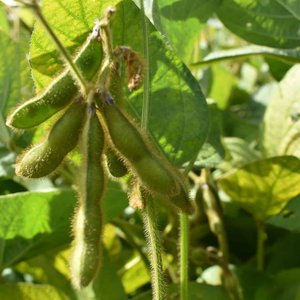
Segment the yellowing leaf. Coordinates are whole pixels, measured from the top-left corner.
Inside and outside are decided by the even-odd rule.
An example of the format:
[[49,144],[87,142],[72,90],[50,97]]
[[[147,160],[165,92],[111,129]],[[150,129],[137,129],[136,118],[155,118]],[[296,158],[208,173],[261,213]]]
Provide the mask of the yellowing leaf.
[[278,214],[286,205],[290,199],[300,194],[300,160],[291,156],[281,156],[272,158],[256,161],[245,166],[230,173],[219,180],[220,187],[232,198],[232,200],[238,203],[252,214],[257,220],[264,220],[270,216]]

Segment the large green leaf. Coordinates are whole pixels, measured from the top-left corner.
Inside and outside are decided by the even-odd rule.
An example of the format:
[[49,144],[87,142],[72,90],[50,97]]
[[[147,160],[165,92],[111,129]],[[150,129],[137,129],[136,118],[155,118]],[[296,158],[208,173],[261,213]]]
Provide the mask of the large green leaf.
[[10,284],[0,285],[0,294],[2,300],[10,300],[29,299],[36,300],[34,299],[53,300],[67,300],[68,298],[63,293],[56,289],[52,286],[48,285],[40,285],[20,283],[18,284]]
[[264,220],[270,216],[278,214],[286,205],[290,199],[300,194],[300,160],[291,156],[281,156],[272,158],[256,161],[236,170],[233,171],[219,180],[219,183],[222,189],[236,202],[251,213],[257,220]]
[[300,20],[298,15],[286,5],[283,5],[279,2],[292,3],[296,1],[250,0],[223,0],[217,12],[218,16],[227,28],[244,39],[253,43],[278,48],[293,48],[299,46],[300,39],[299,30]]
[[1,267],[7,267],[27,257],[31,257],[69,242],[70,241],[69,232],[69,222],[72,215],[75,202],[74,192],[68,190],[62,191],[31,192],[27,192],[9,195],[0,197],[1,216],[0,221],[1,253]]
[[298,79],[300,75],[300,65],[296,65],[292,68],[291,68],[283,79],[278,85],[274,84],[272,90],[269,94],[270,103],[267,108],[264,118],[263,125],[263,129],[262,142],[263,150],[266,156],[271,156],[287,154],[299,157],[300,155],[300,141],[299,137],[300,121],[300,86],[298,83]]
[[[70,229],[70,224],[76,201],[76,194],[71,190],[51,190],[53,191],[30,192],[18,193],[0,197],[0,250],[1,255],[0,260],[2,268],[9,266],[15,263],[41,254],[71,242]],[[107,221],[121,213],[128,204],[126,194],[122,191],[117,183],[111,183],[108,188],[105,197],[105,216]]]
[[[145,0],[145,6],[146,14],[158,30],[167,37],[179,56],[187,63],[190,63],[192,59],[192,51],[195,45],[196,40],[199,34],[202,29],[203,25],[214,12],[220,4],[221,0],[196,0],[198,1],[190,0],[181,1],[175,0],[160,0],[156,1],[150,0]],[[140,4],[140,0],[133,0],[139,7]]]
[[[163,40],[161,36],[149,22],[149,70],[151,83],[150,88],[150,113],[149,117],[150,129],[154,137],[171,160],[179,165],[191,159],[198,152],[206,137],[208,125],[207,107],[198,83],[186,67],[176,56],[173,51]],[[87,1],[88,10],[85,14],[85,7],[79,16],[84,17],[84,21],[79,17],[81,26],[75,31],[72,16],[79,14],[77,7],[81,1],[64,1],[63,5],[58,1],[43,0],[44,13],[50,24],[55,24],[54,29],[59,28],[59,35],[66,46],[72,48],[76,41],[82,41],[91,29],[97,13],[99,17],[103,11],[99,9],[99,2]],[[140,25],[140,11],[131,1],[127,0],[117,5],[117,12],[112,21],[113,36],[115,45],[127,45],[138,51],[143,53],[143,33]],[[42,29],[37,25],[33,35],[31,47],[31,59],[35,81],[42,87],[48,84],[58,71],[52,69],[60,63],[57,54],[55,57],[54,47]],[[138,120],[141,113],[142,101],[143,97],[142,88],[133,93],[128,92],[129,100],[129,109],[133,111],[134,115]],[[74,7],[71,16],[64,17],[69,6]],[[101,7],[105,7],[106,2],[101,2]],[[51,54],[51,59],[44,59]],[[38,64],[32,62],[39,60]]]

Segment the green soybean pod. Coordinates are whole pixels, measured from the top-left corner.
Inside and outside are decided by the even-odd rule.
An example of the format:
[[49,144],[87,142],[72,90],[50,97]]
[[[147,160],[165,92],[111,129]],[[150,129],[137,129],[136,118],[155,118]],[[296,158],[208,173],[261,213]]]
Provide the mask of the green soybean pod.
[[102,254],[101,240],[103,223],[102,203],[106,182],[106,176],[102,164],[102,160],[104,145],[104,134],[97,116],[93,109],[88,112],[89,116],[83,130],[81,144],[82,148],[83,160],[81,166],[78,191],[79,193],[79,203],[73,224],[74,239],[71,259],[70,263],[72,284],[79,289],[88,285],[94,279],[101,264]]
[[113,104],[111,105],[103,104],[103,99],[101,98],[96,99],[104,120],[113,145],[114,145],[117,151],[133,172],[136,177],[143,183],[141,184],[150,191],[165,195],[176,195],[179,191],[178,183],[172,172],[172,167],[169,162],[156,154],[155,151],[142,133],[138,128],[117,105]]
[[20,156],[16,165],[16,175],[32,178],[36,178],[43,177],[53,172],[60,164],[64,158],[70,151],[74,149],[77,144],[85,118],[86,105],[82,100],[73,102],[53,126],[44,142],[30,149]]
[[189,214],[193,214],[194,210],[194,208],[190,200],[190,196],[188,190],[188,188],[186,184],[183,179],[179,178],[178,177],[178,181],[180,189],[178,194],[173,196],[168,197],[166,198],[169,203],[174,206],[181,211],[186,213]]
[[[67,69],[49,84],[50,85],[40,94],[22,104],[13,111],[9,116],[7,120],[7,125],[14,128],[21,129],[26,129],[34,127],[40,124],[65,107],[78,95],[79,88],[69,69]],[[82,47],[75,59],[75,64],[81,72],[84,78],[88,81],[92,80],[101,65],[103,54],[101,43],[97,40],[89,37],[86,42]]]
[[128,172],[127,168],[124,163],[114,152],[111,148],[108,148],[106,151],[105,156],[106,154],[107,169],[108,167],[109,172],[112,176],[117,178],[125,176]]

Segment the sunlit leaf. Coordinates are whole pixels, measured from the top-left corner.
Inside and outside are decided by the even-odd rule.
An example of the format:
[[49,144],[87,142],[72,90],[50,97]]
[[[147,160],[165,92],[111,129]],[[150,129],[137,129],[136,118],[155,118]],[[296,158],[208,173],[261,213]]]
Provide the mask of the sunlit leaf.
[[300,194],[300,160],[291,156],[281,156],[272,158],[256,161],[236,170],[233,171],[219,180],[220,187],[231,197],[231,199],[247,210],[258,220],[264,220],[270,216],[278,214],[287,204],[290,199]]
[[263,126],[262,145],[266,156],[282,155],[287,154],[300,157],[300,141],[299,137],[300,123],[300,87],[298,83],[298,78],[300,75],[300,65],[296,65],[290,69],[286,75],[278,85],[274,85],[268,96],[270,100],[270,103],[267,108],[264,118]]
[[[71,240],[70,228],[71,220],[73,214],[77,196],[72,190],[47,190],[43,191],[28,192],[12,194],[0,197],[0,236],[3,250],[0,259],[2,268],[10,266],[22,260],[27,259],[68,244]],[[121,213],[128,204],[126,194],[122,191],[117,183],[111,183],[107,191],[104,205],[106,221]]]

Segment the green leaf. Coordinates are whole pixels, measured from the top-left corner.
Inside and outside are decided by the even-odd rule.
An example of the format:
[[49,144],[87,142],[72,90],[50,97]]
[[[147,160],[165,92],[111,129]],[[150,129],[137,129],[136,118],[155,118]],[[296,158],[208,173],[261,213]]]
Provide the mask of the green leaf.
[[213,168],[217,166],[223,159],[225,155],[225,151],[223,146],[221,142],[221,118],[220,113],[215,103],[209,105],[210,121],[210,126],[208,132],[208,137],[206,141],[200,151],[194,166],[198,168],[202,167],[209,168]]
[[237,168],[242,166],[259,159],[260,157],[259,153],[257,153],[254,149],[250,147],[249,143],[242,139],[233,137],[227,137],[223,139],[223,143],[227,153],[228,157],[226,161],[222,162],[219,166],[220,169],[227,171],[231,170],[233,168]]
[[4,6],[1,2],[0,5],[0,30],[1,34],[9,34],[9,25],[6,13],[4,7]]
[[237,85],[237,80],[233,74],[227,69],[221,65],[217,64],[212,66],[212,71],[213,79],[211,89],[209,95],[209,97],[216,101],[219,108],[224,110],[224,109],[228,108],[230,99],[230,96],[235,85]]
[[135,252],[135,254],[128,263],[130,265],[130,269],[125,267],[123,272],[121,276],[124,287],[126,291],[126,293],[133,293],[140,288],[145,285],[149,283],[150,283],[150,273],[145,264],[141,259],[139,254]]
[[283,270],[290,269],[295,267],[300,268],[300,258],[298,254],[300,250],[300,234],[297,232],[292,232],[288,233],[284,230],[282,235],[277,236],[277,240],[268,250],[268,258],[266,268],[269,273],[274,274]]
[[[154,27],[149,24],[149,69],[151,82],[150,89],[150,110],[149,123],[151,132],[171,161],[176,164],[180,165],[195,156],[204,142],[207,134],[208,124],[208,114],[205,100],[198,83],[184,64],[180,61],[171,48],[165,44],[164,40],[159,33],[155,31]],[[138,10],[131,2],[125,1],[123,5],[118,6],[118,11],[114,21],[113,32],[116,45],[125,44],[129,45],[134,49],[143,53],[143,35],[141,29],[135,25],[139,22],[139,14]],[[130,95],[129,100],[131,107],[137,113],[137,117],[141,115],[143,93],[141,89]],[[133,36],[120,29],[125,25],[129,32],[136,32]]]
[[[22,260],[34,257],[56,248],[67,244],[71,241],[70,230],[70,224],[74,209],[77,197],[73,190],[53,190],[51,191],[18,193],[0,197],[0,236],[1,240],[0,249],[0,264],[2,268],[10,266]],[[126,195],[117,183],[111,183],[108,188],[105,198],[105,219],[109,220],[121,213],[128,204]]]
[[193,63],[193,66],[211,64],[219,61],[234,60],[244,57],[250,57],[256,55],[260,55],[266,57],[270,57],[284,62],[291,63],[296,63],[300,62],[300,55],[298,49],[276,49],[268,47],[258,46],[253,45],[249,46],[227,50],[222,50],[211,53],[204,57],[201,61],[197,63]]
[[121,280],[113,266],[108,254],[107,251],[104,251],[103,259],[103,263],[100,271],[93,284],[93,288],[96,298],[94,299],[109,300],[124,300],[128,299],[123,286]]
[[276,275],[276,284],[280,286],[280,290],[278,294],[276,295],[276,299],[284,300],[287,299],[300,299],[300,269],[298,268],[292,268],[294,269],[285,270]]
[[300,20],[298,16],[289,7],[282,5],[279,1],[263,0],[223,0],[217,12],[218,16],[227,28],[244,39],[252,43],[277,48],[294,48],[299,46],[300,38],[299,32]]
[[269,224],[282,228],[286,229],[293,232],[300,232],[300,198],[299,196],[294,199],[291,200],[282,212],[278,215],[272,217],[268,220],[268,224]]
[[283,79],[278,85],[274,84],[272,90],[266,95],[270,98],[270,103],[267,108],[264,118],[263,125],[262,144],[263,150],[266,156],[273,156],[287,154],[300,157],[300,141],[299,137],[300,121],[300,87],[298,83],[298,79],[300,75],[300,65],[296,65],[292,68],[291,68]]
[[[187,68],[178,58],[170,47],[166,45],[161,35],[149,23],[149,68],[151,84],[150,89],[150,130],[154,137],[171,161],[179,165],[189,160],[196,155],[206,138],[208,125],[207,106],[199,85]],[[63,6],[57,1],[43,0],[45,18],[49,19],[50,24],[54,24],[54,29],[59,27],[59,35],[66,46],[71,47],[78,40],[82,42],[82,37],[86,37],[96,17],[95,10],[100,16],[99,2],[87,1],[88,9],[85,13],[85,5],[80,16],[86,16],[85,22],[78,16],[81,24],[75,32],[72,16],[78,14],[77,7],[81,1],[65,0]],[[143,35],[140,23],[140,11],[131,1],[127,0],[117,5],[117,11],[112,22],[114,45],[129,45],[136,51],[143,52]],[[59,64],[57,57],[52,55],[54,47],[38,25],[33,34],[31,48],[31,62],[34,57],[39,58],[39,64],[32,64],[34,77],[40,87],[47,85],[56,73],[52,70],[54,66]],[[129,101],[128,110],[132,110],[135,118],[139,119],[143,97],[142,88],[133,93],[128,93]],[[74,6],[72,13],[69,17],[65,8],[70,6]],[[105,7],[106,2],[101,2],[101,7]],[[51,54],[51,60],[44,57]],[[55,15],[53,12],[55,6]]]
[[[192,51],[195,45],[196,40],[203,27],[203,25],[207,20],[212,15],[219,5],[221,1],[219,0],[196,0],[198,1],[190,0],[181,1],[175,0],[161,0],[157,1],[146,1],[145,10],[147,15],[158,31],[165,35],[181,59],[186,63],[190,63]],[[140,6],[140,0],[133,0],[137,6]]]
[[17,284],[10,284],[0,285],[0,291],[1,299],[4,300],[30,299],[56,300],[67,300],[68,298],[63,293],[56,289],[52,286],[48,285],[37,285],[31,284],[19,283]]
[[25,262],[20,263],[14,267],[14,270],[23,274],[29,274],[33,277],[33,281],[42,284],[49,284],[60,290],[66,294],[69,298],[67,299],[73,300],[77,299],[74,292],[69,279],[69,266],[68,261],[70,256],[70,252],[65,250],[60,251],[51,251],[44,254],[36,257]]
[[280,156],[274,158],[259,160],[249,164],[226,175],[219,180],[219,183],[222,189],[236,202],[242,207],[249,211],[257,220],[264,220],[271,216],[279,213],[287,204],[290,199],[300,194],[300,175],[299,171],[300,167],[300,160],[291,156]]
[[4,34],[0,34],[0,107],[0,111],[5,118],[7,113],[20,101],[29,97],[32,95],[32,83],[29,65],[26,56],[28,52],[29,44],[29,33],[21,29],[17,40],[12,39],[8,36]]
[[1,213],[0,222],[0,235],[2,243],[1,252],[1,264],[2,268],[10,266],[18,261],[38,255],[46,251],[70,242],[69,231],[69,222],[72,215],[75,202],[74,192],[67,190],[62,191],[56,190],[57,191],[33,192],[27,192],[9,195],[0,197],[0,209]]

